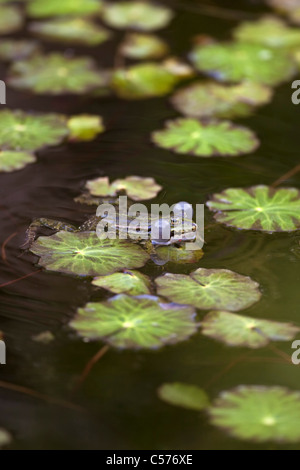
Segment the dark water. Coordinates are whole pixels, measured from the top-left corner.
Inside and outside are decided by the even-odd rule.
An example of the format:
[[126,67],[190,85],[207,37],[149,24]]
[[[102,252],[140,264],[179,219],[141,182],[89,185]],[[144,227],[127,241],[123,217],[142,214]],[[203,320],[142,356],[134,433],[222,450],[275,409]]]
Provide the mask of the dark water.
[[[72,396],[73,384],[86,363],[101,347],[100,343],[85,343],[75,337],[66,324],[78,308],[90,299],[100,299],[110,296],[91,288],[90,282],[52,273],[38,272],[34,275],[0,290],[0,330],[4,331],[7,345],[7,366],[0,366],[0,380],[32,389],[48,397],[48,401],[0,386],[0,425],[10,430],[14,437],[12,448],[21,449],[252,449],[265,447],[233,439],[208,424],[206,415],[169,407],[157,399],[156,390],[161,383],[169,381],[191,382],[205,388],[213,398],[221,391],[242,384],[282,385],[292,389],[300,389],[300,368],[285,361],[269,348],[253,351],[243,348],[231,349],[198,334],[187,342],[155,352],[121,352],[110,350],[96,366],[79,391]],[[278,88],[271,104],[261,109],[251,118],[241,121],[257,132],[263,144],[256,153],[234,159],[205,159],[181,156],[156,148],[149,143],[150,132],[161,127],[164,120],[177,116],[166,98],[128,103],[115,98],[38,98],[9,89],[7,101],[10,108],[62,112],[70,114],[86,112],[102,114],[109,130],[90,144],[68,144],[38,153],[38,162],[21,171],[0,176],[1,243],[14,234],[6,249],[6,261],[1,259],[1,284],[38,270],[35,256],[20,251],[25,229],[33,218],[44,217],[61,218],[75,223],[84,221],[90,212],[72,201],[79,194],[87,179],[106,174],[112,179],[129,175],[152,176],[165,188],[155,202],[173,203],[182,200],[201,204],[214,192],[233,186],[270,184],[297,164],[299,151],[299,118],[300,108],[291,104],[291,83]],[[206,230],[205,257],[195,265],[157,267],[150,262],[142,271],[155,277],[166,270],[187,273],[198,267],[227,268],[252,277],[260,283],[263,293],[262,300],[244,313],[255,317],[299,323],[299,234],[268,235],[235,231],[214,224]],[[204,2],[186,1],[181,2],[164,2],[176,7],[178,14],[174,22],[162,34],[172,45],[174,51],[183,57],[190,48],[192,36],[201,33],[214,35],[220,38],[229,37],[231,29],[242,17],[230,18],[229,8],[237,8],[245,18],[256,17],[264,9],[259,1],[222,2],[217,2],[223,13],[205,15],[199,6]],[[92,53],[103,67],[111,65],[113,51],[122,34],[117,34],[115,41],[93,49]],[[31,340],[32,336],[46,330],[52,331],[56,339],[46,346]],[[62,404],[50,403],[49,399],[59,399],[78,404],[83,410],[73,410]],[[277,347],[291,355],[290,343],[283,343]],[[299,175],[288,181],[291,186],[299,186]],[[76,48],[76,53],[91,54],[89,48]],[[212,224],[211,214],[206,212],[206,227]],[[284,446],[266,445],[271,449]],[[3,66],[1,78],[6,75]],[[295,445],[283,448],[300,448]]]

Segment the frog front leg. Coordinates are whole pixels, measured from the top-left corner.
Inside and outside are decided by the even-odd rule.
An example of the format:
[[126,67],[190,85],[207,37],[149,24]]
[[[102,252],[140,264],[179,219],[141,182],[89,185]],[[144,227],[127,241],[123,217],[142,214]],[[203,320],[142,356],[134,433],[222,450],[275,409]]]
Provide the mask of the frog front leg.
[[44,218],[39,219],[35,219],[30,225],[26,232],[25,241],[21,248],[26,249],[30,248],[36,237],[37,233],[41,227],[45,227],[51,229],[55,231],[66,231],[73,232],[78,229],[74,226],[65,222]]

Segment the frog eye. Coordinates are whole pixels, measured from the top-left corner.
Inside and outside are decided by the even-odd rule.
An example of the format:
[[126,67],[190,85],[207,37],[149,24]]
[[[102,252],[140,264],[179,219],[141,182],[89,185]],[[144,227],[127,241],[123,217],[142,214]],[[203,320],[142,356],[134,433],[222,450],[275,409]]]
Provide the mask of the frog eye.
[[161,241],[170,239],[171,225],[170,220],[164,219],[158,219],[152,224],[151,231],[151,238],[157,240],[161,240]]
[[187,202],[183,201],[181,201],[174,205],[173,210],[175,213],[184,214],[188,214],[188,215],[191,219],[193,215],[193,209],[192,205]]

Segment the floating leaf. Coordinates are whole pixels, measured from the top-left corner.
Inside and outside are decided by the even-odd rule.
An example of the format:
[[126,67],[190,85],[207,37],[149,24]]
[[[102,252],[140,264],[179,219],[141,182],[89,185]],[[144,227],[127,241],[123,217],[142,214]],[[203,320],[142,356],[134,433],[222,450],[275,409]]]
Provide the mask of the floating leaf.
[[36,158],[33,154],[28,152],[10,151],[0,151],[0,172],[9,172],[22,169],[29,164],[35,162]]
[[250,130],[244,127],[236,125],[229,121],[221,121],[211,120],[199,121],[195,119],[179,118],[178,119],[167,121],[165,129],[158,131],[152,132],[152,141],[160,147],[174,151],[176,153],[194,155],[199,157],[226,156],[236,156],[249,153],[257,149],[259,143],[254,133]]
[[209,406],[209,399],[207,395],[204,390],[194,385],[183,383],[177,382],[172,383],[166,383],[161,386],[158,390],[158,395],[160,399],[168,403],[168,404],[177,406],[192,410],[201,411]]
[[23,23],[23,17],[21,12],[18,7],[12,6],[8,6],[4,5],[6,6],[1,6],[0,25],[0,34],[7,34],[12,33],[18,30],[22,27]]
[[2,39],[0,45],[0,59],[7,61],[13,61],[25,59],[33,55],[34,54],[39,52],[39,46],[37,42],[32,40],[20,40]]
[[137,271],[126,270],[122,273],[115,273],[107,276],[103,276],[97,277],[93,280],[92,284],[98,287],[101,287],[110,291],[117,294],[125,293],[131,295],[137,295],[150,294],[150,290],[151,284],[150,279],[145,275]]
[[299,426],[300,414],[300,392],[296,391],[291,391],[282,387],[246,386],[240,386],[232,390],[222,392],[220,396],[214,403],[212,407],[208,409],[210,416],[211,423],[220,428],[228,432],[236,438],[260,442],[270,441],[285,442],[296,442],[300,441],[300,430]]
[[30,251],[40,257],[39,265],[44,267],[48,270],[61,272],[70,274],[90,276],[105,275],[127,268],[137,268],[143,266],[149,258],[148,254],[138,245],[124,240],[99,239],[95,232],[79,232],[73,233],[61,231],[51,236],[45,237],[40,237],[33,244]]
[[8,80],[10,86],[24,90],[28,90],[40,94],[48,94],[55,95],[67,93],[80,94],[87,92],[100,87],[106,84],[106,77],[96,68],[96,64],[92,59],[87,57],[77,58],[68,58],[59,53],[51,53],[44,56],[40,55],[32,58],[26,61],[17,62],[10,68]]
[[153,178],[144,178],[136,176],[131,176],[123,179],[119,179],[110,184],[108,177],[102,177],[87,181],[86,187],[93,196],[116,196],[118,191],[125,191],[129,198],[136,201],[151,199],[155,197],[162,188],[161,186],[157,184]]
[[171,246],[162,246],[156,248],[156,253],[161,260],[168,262],[176,263],[178,264],[195,263],[199,261],[203,256],[203,252],[201,249],[197,250],[188,250],[183,246],[178,247],[170,245]]
[[12,437],[10,433],[6,430],[4,428],[0,428],[0,448],[1,448],[11,443],[12,439]]
[[175,109],[188,116],[199,118],[215,117],[222,118],[230,118],[238,116],[248,116],[252,112],[254,107],[268,103],[272,97],[272,90],[265,85],[252,82],[246,82],[236,85],[225,85],[210,81],[205,82],[201,81],[192,84],[176,92],[170,100]]
[[199,268],[189,275],[167,273],[155,280],[159,295],[165,297],[174,302],[181,304],[192,305],[202,310],[219,309],[234,311],[238,311],[249,307],[260,299],[261,295],[258,283],[247,277],[226,269],[213,269]]
[[192,53],[191,58],[198,70],[207,74],[221,81],[239,82],[246,79],[252,81],[274,86],[290,79],[295,74],[295,65],[291,57],[286,51],[249,43],[234,42],[230,43],[214,43],[196,47]]
[[55,16],[70,16],[72,15],[81,17],[99,13],[101,11],[103,4],[101,0],[53,0],[49,1],[41,0],[32,0],[28,3],[27,12],[30,17],[41,18]]
[[89,19],[81,18],[58,18],[43,22],[34,22],[29,25],[29,30],[36,35],[46,40],[63,42],[67,43],[82,44],[93,46],[103,43],[110,38],[112,34],[109,30],[98,25]]
[[230,346],[244,346],[255,349],[265,346],[271,341],[285,341],[292,340],[296,334],[300,331],[300,329],[292,324],[288,323],[282,323],[269,320],[263,320],[239,315],[224,311],[214,311],[209,313],[204,318],[201,323],[202,329],[202,334],[219,340]]
[[297,24],[300,24],[300,0],[266,0],[268,4],[272,7],[273,7],[281,13],[286,14],[289,18],[292,21]]
[[104,7],[102,15],[103,19],[108,25],[118,29],[130,29],[146,31],[151,31],[163,28],[170,22],[173,17],[172,11],[168,7],[156,5],[142,1],[124,1],[117,3],[106,3]]
[[56,114],[48,114],[34,115],[20,111],[6,110],[0,111],[0,148],[4,149],[21,150],[36,150],[46,146],[55,145],[61,143],[68,133],[64,117]]
[[102,118],[101,116],[93,115],[84,114],[80,115],[74,116],[68,119],[67,123],[70,133],[69,140],[80,141],[90,141],[96,138],[98,134],[99,134],[105,131],[105,129]]
[[89,303],[83,308],[79,309],[75,318],[70,324],[82,337],[94,340],[101,339],[118,348],[139,349],[144,348],[148,349],[161,347],[167,344],[174,344],[186,340],[198,330],[194,320],[195,314],[193,308],[173,304],[161,303],[157,297],[149,296],[131,297],[121,293],[105,302]]
[[284,188],[276,189],[266,186],[261,185],[247,188],[230,188],[212,196],[211,200],[206,203],[209,209],[216,212],[214,217],[218,222],[241,229],[267,231],[265,232],[292,231],[299,230],[300,226],[300,191],[294,188]]
[[133,59],[139,60],[144,59],[151,59],[160,58],[167,54],[168,50],[168,47],[165,41],[154,35],[147,34],[133,33],[129,33],[126,37],[124,41],[121,46],[122,55],[128,58]]

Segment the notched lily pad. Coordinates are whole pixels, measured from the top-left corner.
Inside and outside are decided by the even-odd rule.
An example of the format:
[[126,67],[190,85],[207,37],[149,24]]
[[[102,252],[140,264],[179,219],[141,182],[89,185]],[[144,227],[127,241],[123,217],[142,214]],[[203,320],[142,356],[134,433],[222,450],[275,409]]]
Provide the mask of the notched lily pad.
[[28,4],[27,8],[27,12],[30,17],[39,18],[55,16],[73,16],[73,15],[81,17],[84,16],[89,16],[101,12],[102,7],[103,5],[102,0],[53,0],[49,1],[41,0],[31,0]]
[[46,114],[34,115],[20,111],[6,110],[0,111],[0,148],[7,150],[36,150],[46,146],[56,145],[61,143],[68,135],[68,131],[64,117],[56,114]]
[[272,48],[256,44],[236,42],[230,43],[214,43],[196,47],[191,54],[191,59],[198,70],[220,81],[239,82],[244,80],[248,80],[272,86],[274,86],[290,79],[295,73],[295,64],[292,57],[284,50]]
[[62,231],[47,237],[39,237],[33,244],[30,251],[40,257],[39,261],[39,265],[44,267],[48,270],[77,275],[88,276],[106,275],[127,268],[135,268],[142,267],[149,258],[148,254],[138,245],[124,240],[99,239],[95,232],[78,232],[74,233]]
[[172,96],[171,101],[176,110],[187,116],[199,118],[215,117],[222,118],[244,117],[250,115],[253,111],[255,106],[267,104],[272,99],[272,89],[265,85],[247,81],[237,85],[225,85],[211,81],[199,81],[179,90]]
[[284,188],[276,189],[266,186],[261,185],[247,188],[229,188],[220,193],[214,194],[211,199],[207,204],[210,210],[216,212],[214,217],[218,222],[241,229],[265,231],[270,233],[283,231],[288,232],[300,229],[300,191],[295,188]]
[[38,44],[36,41],[23,39],[22,40],[2,39],[0,45],[0,59],[6,61],[11,61],[22,60],[27,58],[35,54],[41,52]]
[[96,89],[106,85],[107,79],[104,73],[97,69],[95,63],[92,59],[87,57],[75,58],[68,58],[62,54],[58,53],[51,53],[47,55],[38,55],[26,61],[16,62],[9,70],[8,82],[10,86],[23,90],[27,90],[39,94],[48,94],[52,95],[67,94],[82,94]]
[[151,282],[148,276],[147,276],[137,271],[126,270],[122,273],[116,273],[106,276],[101,276],[94,278],[92,284],[98,287],[101,287],[110,291],[116,294],[127,293],[125,294],[137,296],[138,295],[150,294]]
[[213,269],[199,268],[189,275],[167,273],[155,280],[157,287],[158,294],[174,302],[181,304],[192,305],[199,309],[207,310],[214,309],[219,309],[233,311],[238,311],[249,307],[258,301],[261,296],[259,289],[259,284],[250,278],[226,269]]
[[160,399],[171,405],[182,407],[186,409],[200,411],[208,407],[209,405],[209,399],[205,391],[195,385],[178,382],[172,383],[166,383],[159,387],[158,391],[158,395]]
[[21,11],[18,7],[5,5],[1,6],[0,23],[0,34],[7,34],[12,33],[18,30],[22,27],[23,23],[23,16]]
[[86,187],[92,196],[116,196],[118,192],[125,191],[129,198],[136,201],[152,199],[157,195],[162,188],[161,186],[157,184],[153,178],[144,178],[136,176],[130,176],[123,179],[116,179],[113,183],[109,183],[109,179],[106,177],[102,177],[87,181]]
[[291,391],[283,387],[245,386],[240,386],[232,390],[222,392],[212,405],[208,410],[211,423],[227,432],[235,438],[259,442],[273,441],[281,443],[300,442],[300,430],[299,426],[300,414],[300,392],[296,391]]
[[164,41],[157,36],[149,34],[133,33],[128,33],[123,42],[121,46],[121,51],[122,55],[128,58],[137,60],[146,59],[156,59],[162,57],[168,53],[168,46],[165,41]]
[[29,31],[34,34],[46,40],[55,41],[66,43],[81,44],[92,46],[98,45],[108,40],[113,34],[107,29],[98,25],[89,19],[81,18],[57,18],[55,19],[43,22],[34,22],[29,25]]
[[145,31],[151,31],[161,29],[168,25],[173,17],[172,11],[167,7],[142,1],[125,1],[117,3],[106,3],[103,10],[102,16],[104,21],[110,26],[117,29],[129,29]]
[[202,334],[218,340],[230,346],[243,346],[255,349],[266,346],[271,341],[288,341],[293,339],[300,329],[293,324],[277,322],[269,320],[265,320],[243,316],[224,311],[212,311],[207,314],[201,322],[202,330]]
[[22,169],[28,165],[35,162],[36,158],[34,154],[29,152],[13,151],[0,151],[0,172],[10,172]]
[[175,153],[192,155],[200,157],[208,157],[219,156],[224,157],[229,156],[233,157],[252,152],[259,146],[259,142],[253,131],[244,127],[236,125],[229,121],[221,121],[211,120],[199,121],[195,119],[183,118],[167,121],[164,129],[152,133],[152,141],[160,147],[174,151]]
[[96,138],[98,134],[105,132],[102,116],[83,114],[70,117],[67,122],[68,127],[70,132],[69,140],[74,141],[90,141]]
[[170,245],[171,246],[161,246],[156,248],[156,253],[159,258],[164,261],[179,264],[197,263],[203,256],[203,250],[199,249],[200,250],[188,250],[183,246],[178,247]]
[[79,309],[77,314],[70,324],[82,337],[92,340],[103,340],[115,347],[125,349],[156,349],[168,344],[174,344],[186,340],[198,330],[194,320],[195,314],[193,308],[172,304],[160,303],[158,297],[148,296],[131,297],[121,293],[105,302],[89,303],[84,307]]

